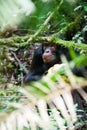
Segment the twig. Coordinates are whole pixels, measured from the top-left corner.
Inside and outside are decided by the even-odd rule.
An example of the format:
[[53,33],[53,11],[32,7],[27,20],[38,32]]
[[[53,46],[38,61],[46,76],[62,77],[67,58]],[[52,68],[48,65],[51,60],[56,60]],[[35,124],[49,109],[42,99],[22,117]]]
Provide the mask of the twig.
[[11,52],[14,56],[18,63],[21,69],[22,67],[24,71],[26,74],[28,74],[28,71],[25,67],[20,61],[17,57],[15,53],[13,52]]

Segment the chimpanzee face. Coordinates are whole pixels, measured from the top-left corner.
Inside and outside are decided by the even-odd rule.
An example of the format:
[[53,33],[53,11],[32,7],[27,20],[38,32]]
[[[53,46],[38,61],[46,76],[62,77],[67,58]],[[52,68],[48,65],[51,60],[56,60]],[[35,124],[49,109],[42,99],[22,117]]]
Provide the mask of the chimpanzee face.
[[54,64],[57,60],[57,58],[56,53],[57,49],[56,45],[50,45],[52,46],[44,47],[44,51],[42,57],[42,58],[44,62],[44,63],[49,64]]

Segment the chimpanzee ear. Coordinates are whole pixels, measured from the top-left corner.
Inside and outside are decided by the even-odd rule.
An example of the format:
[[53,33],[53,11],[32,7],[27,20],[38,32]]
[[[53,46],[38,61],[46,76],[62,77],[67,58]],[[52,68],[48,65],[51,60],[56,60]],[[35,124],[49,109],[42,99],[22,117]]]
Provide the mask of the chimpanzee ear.
[[54,43],[54,45],[51,45],[51,48],[52,52],[56,52],[57,51],[57,47]]

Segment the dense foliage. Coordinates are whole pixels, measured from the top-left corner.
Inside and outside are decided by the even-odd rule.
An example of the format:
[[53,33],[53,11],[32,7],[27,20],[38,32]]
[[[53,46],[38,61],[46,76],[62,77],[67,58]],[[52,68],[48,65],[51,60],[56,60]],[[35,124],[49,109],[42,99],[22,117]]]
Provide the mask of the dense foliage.
[[[31,12],[29,12],[30,6],[28,9],[28,5],[29,0],[27,1],[25,7],[23,4],[19,4],[14,0],[11,3],[11,0],[8,0],[5,2],[2,0],[0,2],[0,12],[1,10],[0,17],[0,105],[0,130],[7,129],[11,130],[15,129],[16,130],[37,130],[41,129],[46,130],[58,130],[56,129],[65,130],[68,128],[70,130],[80,129],[85,130],[85,127],[87,127],[87,119],[85,118],[81,122],[80,117],[81,115],[77,116],[75,111],[84,113],[85,117],[87,116],[87,91],[84,91],[83,87],[87,88],[87,77],[83,78],[84,77],[78,77],[73,74],[70,69],[74,66],[81,67],[87,66],[87,4],[86,0],[32,0],[31,6],[32,6]],[[41,45],[41,44],[47,42],[57,44],[70,48],[70,53],[72,57],[72,60],[69,64],[63,56],[62,58],[66,65],[64,69],[52,68],[53,73],[49,70],[47,75],[43,77],[40,81],[27,85],[22,86],[23,82],[23,78],[29,71],[32,58],[34,51],[34,49]],[[81,97],[84,104],[84,111],[77,109],[77,104],[74,104],[72,94],[71,92],[76,89]],[[79,56],[76,55],[73,50],[79,51]],[[60,74],[63,72],[63,76]],[[18,84],[21,83],[21,85]]]

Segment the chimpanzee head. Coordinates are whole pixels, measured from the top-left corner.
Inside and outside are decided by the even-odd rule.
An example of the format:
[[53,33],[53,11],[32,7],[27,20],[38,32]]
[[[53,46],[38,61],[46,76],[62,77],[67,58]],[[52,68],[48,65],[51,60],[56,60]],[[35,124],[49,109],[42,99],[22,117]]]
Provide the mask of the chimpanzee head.
[[66,57],[66,59],[67,57],[69,61],[71,59],[70,56],[68,48],[66,48],[62,46],[52,43],[50,44],[51,43],[43,45],[43,52],[42,56],[43,62],[47,65],[52,66],[57,63],[60,63],[58,64],[62,63],[61,60],[61,55],[65,55]]
[[51,66],[57,63],[58,63],[58,59],[57,52],[58,50],[57,45],[53,44],[49,44],[49,45],[44,46],[46,45],[43,46],[43,51],[42,58],[44,63]]

